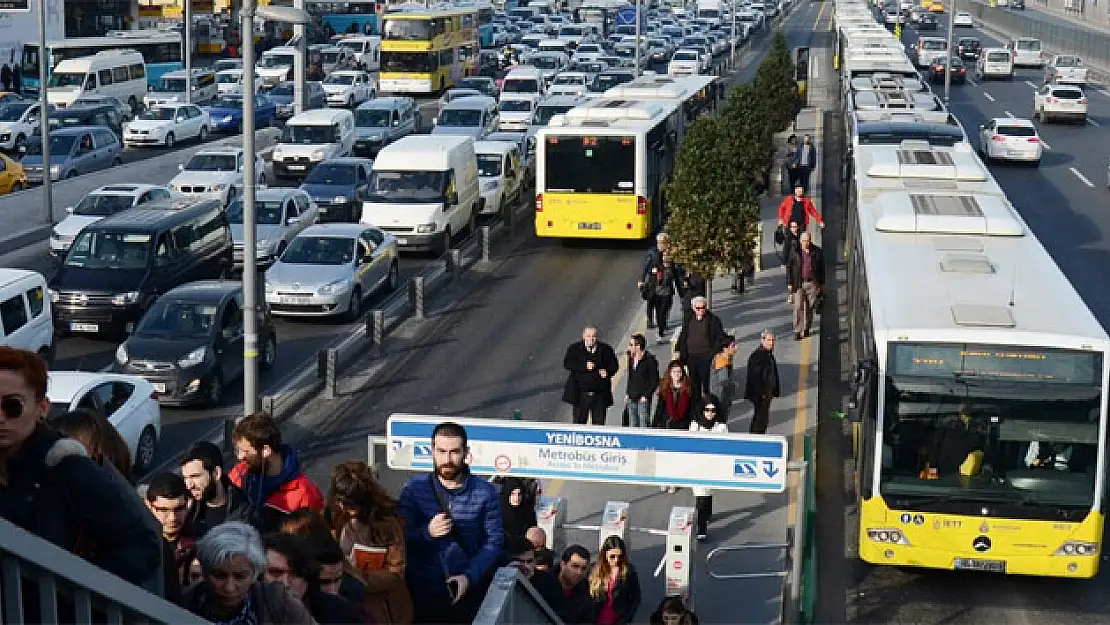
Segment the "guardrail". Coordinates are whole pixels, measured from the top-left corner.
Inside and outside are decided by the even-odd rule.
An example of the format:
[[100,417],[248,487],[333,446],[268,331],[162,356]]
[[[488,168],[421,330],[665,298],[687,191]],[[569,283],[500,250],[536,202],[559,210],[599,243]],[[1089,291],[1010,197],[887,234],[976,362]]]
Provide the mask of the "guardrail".
[[1110,36],[1078,25],[1051,23],[1036,19],[1033,15],[990,6],[982,2],[974,1],[969,4],[969,9],[974,17],[987,25],[1014,37],[1031,37],[1040,39],[1045,48],[1050,49],[1055,53],[1076,55],[1082,58],[1085,64],[1095,67],[1103,73],[1110,73]]
[[550,608],[519,570],[514,567],[504,567],[498,569],[474,620],[473,625],[514,625],[526,623],[532,625],[548,624],[553,625],[562,625],[563,621]]
[[192,614],[91,564],[83,559],[22,529],[6,520],[0,518],[0,596],[2,607],[2,622],[11,624],[32,623],[147,623],[173,625],[199,624],[207,623]]

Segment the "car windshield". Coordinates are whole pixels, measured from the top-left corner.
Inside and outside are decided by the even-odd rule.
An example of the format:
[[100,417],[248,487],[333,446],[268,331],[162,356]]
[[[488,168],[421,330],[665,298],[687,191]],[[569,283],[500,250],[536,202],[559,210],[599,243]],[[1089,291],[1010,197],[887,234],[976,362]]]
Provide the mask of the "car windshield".
[[282,135],[281,142],[289,144],[316,145],[330,143],[336,140],[336,131],[330,126],[306,125],[288,124],[282,129]]
[[461,79],[457,84],[458,88],[474,89],[489,96],[492,91],[489,81],[472,78]]
[[1052,90],[1051,95],[1061,99],[1074,100],[1078,100],[1083,98],[1083,92],[1077,89],[1063,89],[1057,88]]
[[1006,52],[992,52],[987,55],[987,61],[994,62],[1009,62],[1011,58],[1010,54]]
[[559,33],[560,36],[582,36],[584,33],[584,28],[577,26],[564,26],[560,28]]
[[503,100],[499,105],[499,110],[503,112],[532,112],[533,102],[529,100]]
[[215,326],[217,307],[210,302],[199,302],[162,297],[157,300],[143,316],[136,331],[138,336],[159,336],[202,337],[209,336]]
[[357,127],[384,128],[390,125],[391,115],[389,111],[378,109],[356,109],[355,114],[355,122]]
[[596,44],[582,44],[577,47],[576,52],[578,54],[599,54],[603,51],[600,46]]
[[227,74],[217,74],[216,78],[216,82],[220,84],[235,84],[239,83],[241,78],[241,74],[235,73],[231,73]]
[[352,85],[356,76],[347,74],[333,74],[326,77],[323,82],[329,85]]
[[699,56],[696,52],[690,51],[678,51],[673,55],[672,60],[687,61],[695,61],[699,60]]
[[48,82],[48,87],[67,88],[80,88],[85,82],[86,73],[64,72],[54,72]]
[[438,121],[438,125],[452,127],[476,127],[481,125],[482,115],[482,111],[478,109],[461,109],[445,109],[440,116]]
[[147,267],[150,253],[151,235],[119,232],[109,232],[84,230],[78,236],[66,257],[65,266],[74,268],[95,269],[143,269]]
[[13,103],[9,104],[0,105],[0,121],[17,121],[21,118],[25,111],[33,105],[32,103]]
[[353,186],[355,181],[357,166],[352,165],[324,162],[314,167],[304,181],[306,183],[313,184],[336,185]]
[[1036,132],[1035,128],[1027,126],[1005,125],[999,125],[997,128],[997,133],[1001,135],[1019,137],[1032,137],[1036,136]]
[[265,68],[284,68],[293,67],[294,59],[293,55],[278,54],[265,54],[261,61],[261,66]]
[[196,154],[188,160],[185,166],[185,170],[194,171],[233,172],[237,170],[237,157],[233,154],[205,154]]
[[223,96],[216,99],[213,103],[212,108],[223,109],[242,109],[244,100],[240,97]]
[[221,71],[227,69],[237,69],[242,67],[242,61],[239,59],[222,59],[215,62],[214,66],[217,71]]
[[502,171],[502,155],[498,154],[477,154],[477,161],[479,176],[484,177],[493,177],[500,176]]
[[287,264],[328,265],[339,266],[353,262],[355,241],[351,238],[330,236],[298,236],[292,242],[281,257],[281,262]]
[[1055,63],[1056,67],[1079,67],[1081,64],[1079,57],[1069,56],[1061,56],[1057,58]]
[[622,73],[618,74],[599,74],[594,80],[588,89],[592,92],[603,92],[618,85],[630,82],[633,78],[631,74]]
[[73,215],[84,216],[106,217],[130,208],[134,204],[134,199],[131,195],[88,194],[73,209]]
[[342,52],[338,51],[330,51],[328,52],[323,52],[321,55],[323,62],[330,64],[335,64],[339,62]]
[[562,65],[557,57],[543,56],[538,56],[531,59],[530,64],[541,69],[557,69]]
[[577,86],[584,85],[587,79],[585,75],[565,74],[555,76],[553,83],[555,85],[573,85]]
[[380,202],[409,203],[436,203],[443,202],[447,194],[447,173],[440,171],[373,171],[369,183],[368,200]]
[[[282,200],[255,200],[255,223],[261,225],[282,225]],[[244,205],[241,199],[236,199],[226,208],[229,224],[244,224]]]
[[537,81],[532,79],[524,79],[514,78],[505,80],[502,86],[502,92],[507,93],[538,93],[540,90]]
[[283,82],[271,89],[269,93],[272,95],[285,96],[292,96],[294,92],[294,88],[292,83]]
[[166,121],[173,120],[176,113],[176,109],[159,107],[157,108],[148,109],[139,115],[137,119],[148,120],[155,120]]
[[358,53],[362,52],[363,42],[361,41],[339,41],[338,44],[341,47],[345,48],[354,52]]
[[[50,151],[53,156],[64,156],[69,155],[76,140],[76,135],[50,135]],[[28,155],[42,155],[42,147],[41,140],[36,139],[28,143]]]
[[533,117],[532,125],[547,125],[553,116],[559,114],[563,114],[575,107],[568,105],[556,106],[550,105],[538,107]]
[[1019,40],[1016,45],[1016,49],[1020,50],[1029,51],[1041,51],[1041,42],[1038,40]]
[[184,93],[186,81],[184,78],[168,78],[164,77],[157,91],[168,93]]

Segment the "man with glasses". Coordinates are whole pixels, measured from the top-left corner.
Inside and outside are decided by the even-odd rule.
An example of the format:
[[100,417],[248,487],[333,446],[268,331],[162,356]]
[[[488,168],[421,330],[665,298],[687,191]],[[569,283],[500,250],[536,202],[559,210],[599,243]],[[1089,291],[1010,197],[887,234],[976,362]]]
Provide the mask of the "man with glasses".
[[194,539],[187,530],[187,522],[189,507],[189,492],[183,477],[170,473],[160,473],[151,479],[145,495],[147,506],[161,526],[163,553],[163,578],[165,598],[172,602],[180,602],[183,586],[183,577],[194,557]]
[[692,315],[682,328],[677,343],[680,361],[686,368],[692,384],[695,398],[700,399],[702,395],[710,392],[711,367],[714,356],[720,352],[732,342],[733,338],[726,334],[720,318],[708,310],[708,299],[698,295],[691,300]]
[[770,405],[773,398],[780,396],[780,379],[773,351],[776,336],[769,330],[764,330],[761,335],[761,344],[751,353],[747,362],[747,375],[745,389],[745,398],[754,404],[754,414],[749,433],[758,434],[765,434],[769,424]]

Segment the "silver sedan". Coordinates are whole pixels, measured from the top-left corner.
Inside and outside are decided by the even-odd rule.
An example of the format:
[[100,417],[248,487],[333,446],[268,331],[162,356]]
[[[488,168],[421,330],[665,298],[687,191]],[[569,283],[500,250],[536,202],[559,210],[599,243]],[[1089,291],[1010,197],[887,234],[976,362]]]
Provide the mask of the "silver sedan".
[[266,273],[265,297],[274,315],[299,316],[342,316],[344,321],[356,321],[362,317],[362,304],[366,297],[378,289],[395,290],[399,280],[397,241],[392,235],[376,228],[360,224],[332,223],[310,226],[294,238],[282,255]]

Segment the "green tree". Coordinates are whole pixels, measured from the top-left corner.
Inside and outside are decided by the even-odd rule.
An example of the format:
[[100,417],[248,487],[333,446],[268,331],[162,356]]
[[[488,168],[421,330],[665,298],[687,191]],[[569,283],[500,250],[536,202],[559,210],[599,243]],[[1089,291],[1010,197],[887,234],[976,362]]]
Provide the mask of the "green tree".
[[726,133],[724,118],[705,116],[694,122],[688,130],[678,156],[674,178],[667,188],[668,205],[672,213],[666,227],[674,260],[688,269],[711,280],[719,270],[747,266],[752,260],[756,228],[759,217],[759,204],[753,188],[746,178],[737,174],[727,143],[721,140]]
[[777,31],[773,38],[770,51],[757,70],[753,83],[758,90],[761,101],[760,106],[765,112],[773,132],[780,132],[789,128],[798,110],[799,99],[798,86],[795,80],[795,67],[786,37],[781,31]]
[[758,87],[750,83],[736,87],[731,93],[721,116],[721,149],[725,159],[731,164],[733,175],[740,177],[744,183],[753,188],[762,183],[772,164],[774,153],[774,129],[770,121],[767,103]]

